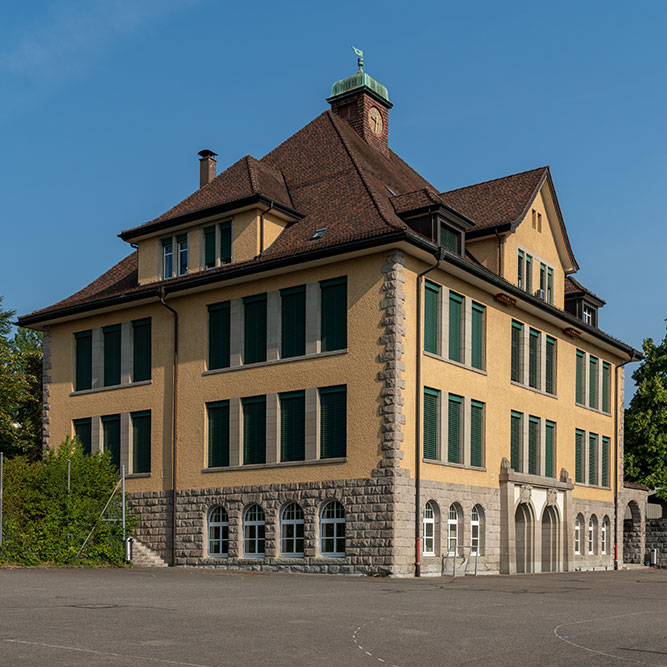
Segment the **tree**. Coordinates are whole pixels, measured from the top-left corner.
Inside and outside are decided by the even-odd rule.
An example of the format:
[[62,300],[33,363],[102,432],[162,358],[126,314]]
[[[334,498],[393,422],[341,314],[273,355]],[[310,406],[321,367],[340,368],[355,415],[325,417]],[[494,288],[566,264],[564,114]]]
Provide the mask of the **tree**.
[[628,480],[642,483],[652,488],[659,489],[657,495],[667,501],[667,335],[658,346],[650,337],[643,341],[644,360],[631,376],[638,388],[625,414],[625,475]]

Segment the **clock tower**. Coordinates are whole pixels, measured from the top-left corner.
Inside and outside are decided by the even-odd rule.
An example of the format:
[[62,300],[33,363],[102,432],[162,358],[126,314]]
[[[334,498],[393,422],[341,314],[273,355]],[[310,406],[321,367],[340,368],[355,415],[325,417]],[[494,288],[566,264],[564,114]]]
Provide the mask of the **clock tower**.
[[393,106],[389,100],[387,88],[363,71],[363,52],[355,48],[355,52],[358,57],[358,70],[354,75],[333,84],[331,96],[326,99],[331,105],[332,111],[348,122],[369,145],[383,154],[388,155],[388,111]]

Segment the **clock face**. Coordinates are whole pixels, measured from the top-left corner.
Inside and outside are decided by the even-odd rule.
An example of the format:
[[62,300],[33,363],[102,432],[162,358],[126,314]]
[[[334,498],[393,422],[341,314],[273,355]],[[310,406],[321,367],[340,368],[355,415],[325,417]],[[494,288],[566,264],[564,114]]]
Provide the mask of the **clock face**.
[[380,136],[383,131],[383,119],[378,107],[372,106],[369,111],[369,122],[371,130],[376,136]]

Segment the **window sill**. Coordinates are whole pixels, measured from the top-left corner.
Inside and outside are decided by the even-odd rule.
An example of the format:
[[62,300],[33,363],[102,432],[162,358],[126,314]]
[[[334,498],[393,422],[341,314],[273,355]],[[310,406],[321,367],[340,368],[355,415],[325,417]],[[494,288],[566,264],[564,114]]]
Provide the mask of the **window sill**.
[[581,408],[600,414],[604,416],[611,417],[611,412],[606,412],[602,410],[595,408],[589,406],[581,403],[577,403],[575,400],[575,406]]
[[579,487],[595,489],[603,490],[607,491],[611,491],[611,487],[609,486],[605,486],[594,484],[587,483],[583,482],[579,482],[575,481],[575,486]]
[[524,384],[513,380],[509,380],[511,385],[525,389],[544,396],[552,398],[558,400],[558,395],[547,392],[537,388],[531,387],[530,385]]
[[144,472],[142,473],[134,473],[126,474],[125,479],[139,479],[148,478],[152,477],[150,472]]
[[218,467],[202,468],[201,473],[214,473],[230,471],[251,470],[269,468],[276,468],[325,464],[339,464],[347,462],[347,457],[340,457],[336,458],[331,458],[300,461],[280,462],[276,462],[261,464],[253,464]]
[[90,389],[74,391],[70,392],[70,396],[77,396],[121,389],[142,386],[146,386],[152,384],[152,379],[135,382],[132,382],[108,386],[92,388]]
[[455,468],[463,469],[481,472],[485,472],[487,471],[486,467],[482,466],[474,466],[466,464],[454,463],[447,462],[433,459],[422,458],[422,462],[427,463]]
[[225,373],[247,369],[270,366],[279,364],[342,355],[348,353],[348,348],[343,348],[345,349],[314,353],[298,356],[276,359],[233,366],[217,369],[204,370],[202,373],[203,376]]
[[486,376],[488,375],[487,371],[483,369],[479,369],[467,364],[449,359],[443,356],[426,351],[424,351],[423,354],[428,357],[442,361],[455,366],[475,372],[482,375]]

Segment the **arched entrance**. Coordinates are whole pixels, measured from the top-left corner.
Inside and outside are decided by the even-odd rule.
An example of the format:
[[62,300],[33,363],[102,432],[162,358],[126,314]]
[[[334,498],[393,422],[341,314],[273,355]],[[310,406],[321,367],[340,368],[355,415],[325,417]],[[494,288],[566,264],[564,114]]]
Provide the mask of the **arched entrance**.
[[623,525],[623,562],[641,564],[642,562],[642,549],[641,512],[636,501],[632,500],[627,505],[625,511]]
[[559,519],[555,508],[551,506],[547,506],[544,510],[541,525],[541,538],[542,544],[541,567],[541,572],[557,572],[559,569],[558,554],[559,539]]
[[522,503],[518,505],[515,515],[516,564],[516,573],[528,573],[533,571],[533,524],[531,511],[527,504]]

